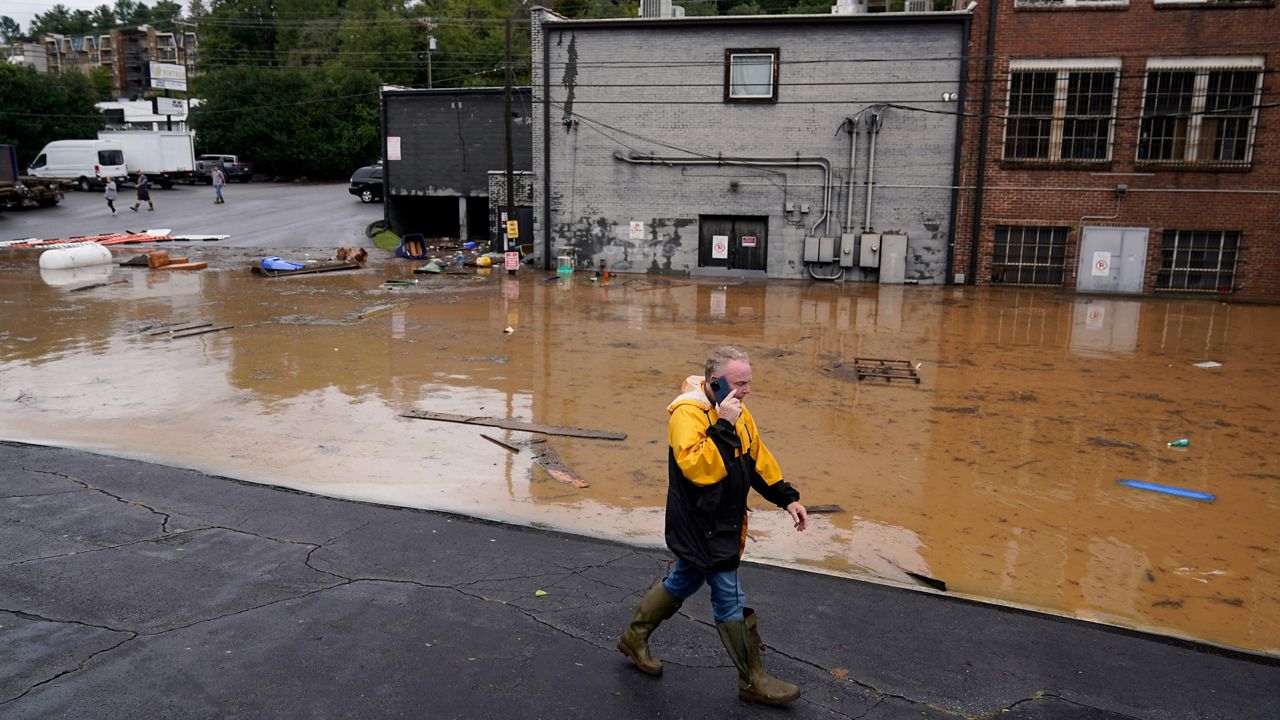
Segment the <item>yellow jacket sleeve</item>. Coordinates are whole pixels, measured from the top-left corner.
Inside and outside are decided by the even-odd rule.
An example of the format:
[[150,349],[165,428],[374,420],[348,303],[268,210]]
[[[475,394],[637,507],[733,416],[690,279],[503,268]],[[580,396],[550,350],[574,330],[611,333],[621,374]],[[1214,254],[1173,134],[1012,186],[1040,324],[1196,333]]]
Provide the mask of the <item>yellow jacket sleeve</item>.
[[694,405],[683,405],[672,411],[669,426],[669,443],[675,459],[685,478],[696,485],[705,486],[719,482],[727,476],[727,471],[719,450],[707,433],[708,423],[716,421],[714,412],[708,418],[708,413]]
[[780,481],[783,477],[781,469],[776,459],[763,443],[753,417],[745,409],[743,414],[744,422],[740,423],[739,435],[744,431],[748,434],[748,451],[754,462],[756,471],[769,485],[773,485]]

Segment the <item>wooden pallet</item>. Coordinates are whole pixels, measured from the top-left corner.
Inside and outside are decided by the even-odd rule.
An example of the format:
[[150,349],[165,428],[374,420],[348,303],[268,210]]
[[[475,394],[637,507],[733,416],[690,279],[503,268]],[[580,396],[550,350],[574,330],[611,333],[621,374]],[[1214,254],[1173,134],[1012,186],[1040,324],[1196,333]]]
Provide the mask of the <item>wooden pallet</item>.
[[866,378],[884,378],[888,383],[895,379],[909,380],[919,384],[920,378],[909,360],[894,360],[874,358],[854,358],[855,370],[857,381]]

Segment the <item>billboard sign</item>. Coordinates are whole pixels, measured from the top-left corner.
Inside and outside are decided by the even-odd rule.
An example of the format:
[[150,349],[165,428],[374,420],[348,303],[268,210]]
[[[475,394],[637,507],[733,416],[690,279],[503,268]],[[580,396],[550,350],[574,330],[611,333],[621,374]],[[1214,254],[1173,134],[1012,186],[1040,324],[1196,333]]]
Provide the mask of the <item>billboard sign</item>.
[[157,115],[170,116],[186,116],[185,101],[180,99],[160,97],[152,97],[153,113]]
[[187,91],[187,85],[186,70],[184,66],[174,64],[160,63],[152,61],[149,65],[150,88],[165,90]]

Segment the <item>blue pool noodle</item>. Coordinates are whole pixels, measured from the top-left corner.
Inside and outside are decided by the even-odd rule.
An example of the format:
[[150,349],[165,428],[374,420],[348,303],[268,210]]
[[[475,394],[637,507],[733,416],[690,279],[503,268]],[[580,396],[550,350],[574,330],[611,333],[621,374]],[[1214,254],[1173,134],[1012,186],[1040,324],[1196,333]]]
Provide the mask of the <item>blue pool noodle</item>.
[[1159,492],[1206,502],[1213,502],[1216,495],[1177,487],[1163,485],[1141,481],[1131,480],[1117,480],[1119,484],[1150,491]]

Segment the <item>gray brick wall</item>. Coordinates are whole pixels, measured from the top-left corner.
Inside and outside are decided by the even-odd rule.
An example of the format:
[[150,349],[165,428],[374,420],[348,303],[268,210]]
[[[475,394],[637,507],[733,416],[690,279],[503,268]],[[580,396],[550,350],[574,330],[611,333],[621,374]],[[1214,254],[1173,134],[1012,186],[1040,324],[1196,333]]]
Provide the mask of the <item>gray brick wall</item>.
[[[566,245],[576,247],[580,266],[591,267],[604,259],[612,270],[643,272],[655,266],[679,273],[698,268],[699,215],[768,216],[768,276],[782,278],[807,277],[802,247],[806,234],[838,236],[845,226],[850,147],[849,134],[838,131],[845,119],[877,103],[897,103],[943,114],[886,108],[877,142],[874,202],[870,225],[874,231],[908,234],[907,280],[925,283],[944,282],[956,126],[953,103],[943,101],[942,94],[958,92],[964,26],[960,18],[887,22],[777,16],[766,23],[729,23],[616,21],[604,23],[563,22],[542,9],[534,10],[533,48],[535,231],[541,244],[545,222],[551,226],[553,255]],[[730,48],[778,48],[781,60],[778,103],[724,103],[724,51]],[[817,168],[695,165],[633,165],[614,156],[630,153],[696,157],[741,156],[777,158],[822,157],[833,167],[830,206],[824,204],[824,173]],[[862,134],[856,162],[852,232],[862,232],[869,136]],[[543,141],[543,41],[550,45],[550,139]],[[544,216],[543,152],[550,153],[551,216]],[[629,222],[643,221],[644,239],[630,240]],[[807,215],[783,212],[787,202],[812,208]],[[867,279],[856,269],[845,274],[848,279]]]

